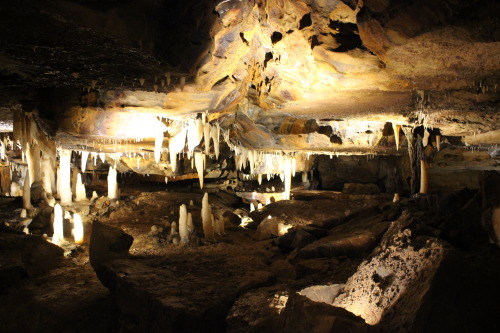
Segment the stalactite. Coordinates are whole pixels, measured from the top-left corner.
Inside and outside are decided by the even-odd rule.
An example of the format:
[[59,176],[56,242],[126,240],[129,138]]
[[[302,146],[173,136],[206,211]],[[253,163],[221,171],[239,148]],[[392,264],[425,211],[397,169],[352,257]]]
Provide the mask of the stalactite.
[[53,234],[52,239],[52,243],[59,245],[63,242],[64,238],[63,229],[63,212],[61,206],[57,203],[54,207]]
[[189,234],[187,222],[188,217],[187,216],[187,209],[185,204],[182,204],[179,209],[179,232],[181,240],[181,243],[188,243],[189,241]]
[[164,138],[163,131],[156,136],[155,141],[154,154],[155,162],[158,164],[160,160],[163,141],[163,136]]
[[186,137],[187,133],[186,129],[183,129],[173,137],[170,139],[169,144],[169,150],[171,167],[173,172],[175,172],[177,163],[177,154],[183,150],[185,146],[186,142]]
[[85,172],[88,159],[90,153],[87,151],[82,151],[81,154],[81,171],[84,172]]
[[210,131],[211,127],[209,123],[204,123],[204,135],[205,151],[205,155],[209,155],[210,151]]
[[211,127],[210,135],[213,141],[215,155],[217,160],[219,158],[220,148],[220,140],[219,142],[220,134],[220,125],[218,122],[217,124]]
[[206,239],[212,239],[214,238],[214,234],[212,222],[212,217],[210,205],[208,201],[208,193],[205,193],[203,197],[202,203],[202,207],[201,211],[202,221],[205,238]]
[[205,154],[199,152],[195,152],[194,158],[195,162],[195,164],[198,175],[201,190],[202,188],[203,190],[204,180],[205,160]]
[[82,178],[80,173],[78,173],[77,176],[76,186],[75,197],[75,201],[85,201],[87,200],[86,193],[85,185],[82,182]]
[[110,165],[107,178],[108,190],[108,198],[111,199],[118,199],[119,197],[119,191],[117,181],[117,173],[116,169],[111,166]]
[[426,147],[428,145],[428,141],[430,134],[428,130],[424,128],[424,133],[422,141],[423,147]]
[[84,232],[82,219],[78,213],[73,214],[73,222],[74,226],[73,233],[75,244],[82,244],[84,239]]
[[58,191],[61,200],[61,204],[64,205],[71,204],[72,200],[71,179],[71,150],[61,149],[59,152],[59,169],[58,176],[59,186]]
[[107,155],[103,152],[99,152],[101,153],[98,153],[99,157],[104,164],[105,162],[105,155]]
[[292,158],[288,157],[285,159],[284,166],[284,173],[285,181],[284,179],[285,187],[285,191],[283,194],[283,199],[286,200],[290,200],[291,183],[292,177]]

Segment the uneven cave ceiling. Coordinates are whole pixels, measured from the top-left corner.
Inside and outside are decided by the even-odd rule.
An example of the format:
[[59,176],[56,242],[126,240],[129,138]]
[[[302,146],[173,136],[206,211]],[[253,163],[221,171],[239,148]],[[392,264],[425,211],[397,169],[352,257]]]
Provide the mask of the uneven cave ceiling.
[[[2,124],[15,121],[12,112],[33,112],[40,128],[58,147],[91,151],[153,151],[156,133],[150,126],[166,129],[163,147],[194,117],[204,117],[213,124],[218,123],[230,142],[249,149],[364,154],[397,154],[394,133],[388,124],[412,127],[423,126],[459,145],[478,146],[491,152],[500,141],[497,86],[500,70],[500,26],[497,15],[500,5],[495,1],[463,1],[315,0],[286,1],[142,0],[121,1],[107,0],[22,0],[2,3],[0,7],[0,108]],[[140,122],[145,130],[134,130]]]

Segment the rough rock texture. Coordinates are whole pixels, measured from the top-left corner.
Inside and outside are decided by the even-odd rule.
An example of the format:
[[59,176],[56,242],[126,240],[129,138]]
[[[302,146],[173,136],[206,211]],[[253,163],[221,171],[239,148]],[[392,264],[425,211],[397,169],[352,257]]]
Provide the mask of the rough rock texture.
[[491,241],[500,247],[500,190],[499,192],[500,184],[500,173],[495,171],[491,171],[483,174],[480,180],[482,203],[482,224],[488,233]]
[[22,233],[10,232],[2,232],[0,234],[0,258],[1,262],[0,267],[0,291],[4,290],[20,279],[30,277],[38,276],[54,268],[60,263],[63,258],[63,249],[51,243],[39,236],[26,235]]
[[368,325],[359,317],[342,308],[337,307],[313,301],[304,296],[297,294],[292,294],[289,298],[285,309],[282,316],[281,327],[281,332],[313,332],[317,333],[328,332],[351,332],[355,333],[370,332],[377,332]]
[[345,255],[350,256],[357,256],[370,251],[375,247],[382,236],[387,229],[389,225],[384,216],[380,215],[376,216],[366,217],[359,219],[354,219],[341,225],[335,227],[329,231],[329,235],[306,246],[299,251],[299,256],[304,258],[332,257]]
[[98,221],[93,221],[92,232],[89,250],[90,261],[93,268],[97,270],[100,265],[105,262],[113,259],[127,257],[129,249],[133,242],[133,238],[118,228],[106,225]]
[[342,307],[364,318],[368,324],[376,324],[386,332],[434,332],[442,331],[465,332],[473,330],[490,331],[498,326],[498,320],[490,320],[494,315],[491,306],[500,293],[489,273],[474,273],[474,269],[445,243],[434,237],[425,226],[413,218],[409,211],[405,211],[397,221],[393,223],[380,244],[374,251],[371,256],[360,265],[357,272],[347,281],[340,294],[334,301],[332,305]]
[[287,302],[289,292],[286,286],[277,285],[272,287],[256,289],[245,293],[236,300],[231,308],[227,317],[228,332],[234,333],[255,332],[277,332],[279,328],[280,315],[284,308]]
[[288,224],[297,227],[314,226],[330,228],[343,222],[351,217],[358,212],[377,207],[389,198],[384,196],[356,195],[346,195],[338,193],[332,193],[327,197],[317,197],[305,195],[298,200],[289,200],[277,201],[249,214],[255,222],[259,223],[269,216],[278,216]]
[[[263,259],[255,255],[242,253],[242,250],[230,245],[220,244],[216,246],[208,246],[195,249],[182,247],[161,257],[132,257],[128,259],[113,259],[106,256],[106,261],[99,260],[99,265],[95,265],[92,249],[90,252],[93,265],[99,278],[113,293],[122,317],[125,321],[124,330],[128,332],[219,332],[226,327],[225,319],[229,309],[238,295],[252,288],[268,285],[275,277],[263,263]],[[113,231],[107,235],[114,237],[111,241],[100,237],[91,237],[91,248],[109,248],[108,244],[119,244],[126,234]]]

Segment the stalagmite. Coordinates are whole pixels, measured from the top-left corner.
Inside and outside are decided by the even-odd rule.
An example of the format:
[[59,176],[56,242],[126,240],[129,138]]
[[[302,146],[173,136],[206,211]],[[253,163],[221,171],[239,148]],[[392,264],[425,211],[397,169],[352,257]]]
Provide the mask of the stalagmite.
[[90,153],[87,151],[82,151],[81,154],[81,171],[84,172],[85,172],[88,159]]
[[400,197],[398,193],[395,193],[394,195],[393,202],[395,203],[400,201]]
[[195,152],[194,156],[195,164],[199,179],[200,187],[202,189],[203,189],[204,181],[205,158],[205,154],[199,152]]
[[75,213],[73,217],[74,228],[73,231],[74,240],[76,244],[81,244],[83,243],[84,235],[83,225],[82,220],[79,214]]
[[57,203],[54,208],[54,212],[53,229],[54,231],[52,239],[52,243],[59,245],[61,244],[64,238],[63,229],[63,212],[61,206]]
[[161,157],[161,153],[164,135],[163,136],[163,131],[156,136],[155,141],[154,156],[156,164],[157,163],[159,163]]
[[258,176],[258,182],[260,186],[262,183],[262,174],[258,174],[257,178]]
[[194,229],[193,218],[193,214],[189,213],[188,212],[187,219],[187,226],[188,234],[191,235],[193,233]]
[[255,207],[253,203],[250,203],[250,209],[249,207],[251,213],[252,212],[255,210]]
[[38,144],[34,143],[33,143],[31,147],[33,159],[33,172],[34,170],[32,183],[35,182],[39,182],[42,180],[41,177],[41,171],[40,166],[41,168],[40,153],[40,149]]
[[428,181],[427,164],[425,160],[421,160],[421,176],[420,193],[426,194],[428,191]]
[[395,139],[396,146],[397,150],[399,150],[400,138],[400,132],[401,126],[393,123],[392,125],[393,127]]
[[193,200],[190,200],[189,204],[190,206],[194,206],[194,204]]
[[54,169],[52,165],[51,161],[49,157],[44,155],[41,159],[41,171],[42,185],[44,189],[45,193],[53,195],[52,194],[57,191],[56,190],[55,185],[55,178]]
[[440,135],[436,135],[436,147],[439,152],[441,149],[441,137]]
[[181,152],[184,149],[186,141],[186,136],[187,132],[186,129],[183,129],[173,137],[170,139],[169,144],[169,148],[170,160],[172,171],[174,171],[175,173],[177,161],[177,153]]
[[75,196],[75,200],[78,201],[82,201],[87,200],[86,193],[85,185],[82,182],[81,174],[79,172],[77,175],[76,187]]
[[92,194],[92,198],[91,196],[90,202],[91,204],[96,201],[99,197],[97,193],[95,192],[97,191],[93,191]]
[[20,218],[26,218],[27,216],[27,211],[24,207],[21,211],[20,216]]
[[170,234],[172,235],[177,234],[177,224],[174,220],[174,222],[172,222],[171,227]]
[[308,176],[307,172],[303,171],[305,172],[302,172],[302,183],[307,183],[308,181]]
[[61,204],[64,205],[71,204],[72,200],[71,181],[71,170],[70,166],[71,160],[71,150],[61,149],[59,153],[60,158],[59,163],[59,170],[58,177],[59,185],[58,192],[60,196]]
[[188,243],[189,241],[189,235],[187,221],[188,217],[187,216],[187,209],[185,204],[180,205],[179,214],[179,232],[181,240],[181,243]]
[[211,127],[209,123],[204,123],[204,134],[205,150],[205,154],[208,155],[209,155],[210,149],[210,131]]
[[23,196],[23,208],[27,209],[31,209],[32,208],[31,203],[31,194],[30,177],[30,173],[28,169],[26,169],[26,176],[24,177]]
[[205,238],[206,239],[212,239],[214,236],[214,232],[212,222],[212,217],[210,205],[208,201],[208,193],[205,193],[203,197],[202,204],[201,214],[203,227]]
[[117,170],[110,166],[107,178],[108,188],[108,198],[111,199],[118,199],[119,197],[119,191],[117,181]]
[[424,129],[424,135],[422,141],[423,146],[426,147],[428,145],[428,141],[430,134],[428,130],[426,129]]
[[29,183],[30,187],[34,181],[35,166],[34,165],[34,158],[33,153],[29,144],[27,143],[26,142],[25,151],[26,161],[28,165],[28,169],[30,177],[29,176],[30,181],[30,185]]

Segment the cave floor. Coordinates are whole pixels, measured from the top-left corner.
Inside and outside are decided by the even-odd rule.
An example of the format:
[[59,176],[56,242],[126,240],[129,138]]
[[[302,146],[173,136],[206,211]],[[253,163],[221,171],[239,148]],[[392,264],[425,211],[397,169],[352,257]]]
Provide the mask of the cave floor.
[[[330,210],[351,216],[350,227],[335,226],[339,234],[350,242],[344,252],[321,254],[323,247],[287,248],[282,246],[287,237],[262,237],[254,224],[242,229],[227,217],[225,234],[216,236],[214,241],[196,240],[197,246],[175,245],[169,235],[171,223],[178,220],[179,205],[185,203],[192,215],[197,235],[203,235],[200,215],[202,192],[198,190],[143,192],[144,188],[137,187],[124,190],[119,202],[106,202],[105,198],[93,205],[84,221],[86,235],[83,244],[72,251],[53,269],[36,276],[25,276],[0,293],[0,320],[4,332],[132,332],[141,327],[126,312],[132,305],[124,305],[123,295],[113,295],[101,284],[89,262],[89,243],[93,220],[122,229],[135,238],[129,253],[138,260],[116,262],[115,270],[128,278],[128,283],[134,288],[153,294],[168,308],[172,302],[181,307],[199,309],[207,305],[199,303],[209,294],[217,309],[217,316],[231,326],[232,331],[245,331],[253,318],[262,316],[258,309],[275,297],[273,302],[279,303],[280,297],[312,285],[344,284],[355,272],[377,243],[367,245],[360,230],[380,233],[379,227],[383,221],[380,214],[373,211],[373,207],[388,207],[387,196],[379,195],[342,199],[338,193],[314,192],[293,204],[303,211],[300,203],[318,207],[319,214],[327,203]],[[497,250],[488,247],[472,251],[462,251],[463,258],[485,276],[495,281],[500,275],[500,257]],[[245,211],[239,198],[222,191],[208,194],[214,214],[222,218],[225,212]],[[0,216],[12,226],[19,222],[20,200],[2,197],[0,201]],[[292,223],[302,223],[300,213],[293,219],[294,208],[282,206],[280,214],[273,212]],[[332,236],[322,232],[332,226],[332,220],[327,228],[316,226],[308,231],[328,241]],[[321,219],[321,215],[316,215],[309,219]]]

